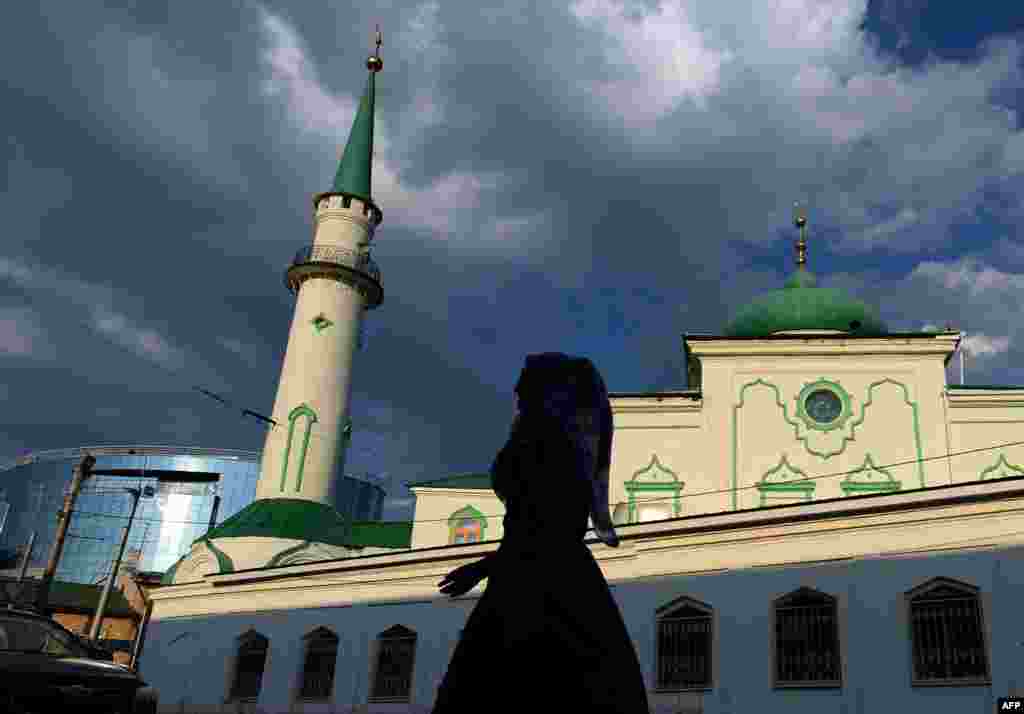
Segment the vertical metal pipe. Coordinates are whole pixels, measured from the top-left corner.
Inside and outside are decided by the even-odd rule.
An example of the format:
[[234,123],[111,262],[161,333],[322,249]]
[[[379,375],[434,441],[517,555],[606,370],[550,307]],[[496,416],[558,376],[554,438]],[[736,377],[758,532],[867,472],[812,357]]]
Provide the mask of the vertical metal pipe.
[[221,497],[215,494],[212,508],[211,515],[209,520],[208,531],[212,530],[216,525],[216,521],[221,501]]
[[30,536],[19,572],[17,580],[19,584],[23,581],[30,563],[37,535],[37,531],[32,531]]
[[66,496],[58,528],[48,561],[37,590],[35,600],[35,607],[41,613],[45,614],[50,587],[59,563],[75,503],[84,482],[91,477],[93,467],[96,461],[95,457],[85,452],[75,470],[69,492]]
[[138,668],[138,659],[141,654],[146,632],[152,612],[153,607],[152,602],[148,602],[134,642],[129,667],[131,670],[137,672]]
[[93,642],[97,640],[108,600],[119,570],[128,539],[129,534],[142,492],[138,489],[126,489],[132,497],[133,501],[128,524],[124,530],[118,552],[103,590],[94,618],[89,637]]

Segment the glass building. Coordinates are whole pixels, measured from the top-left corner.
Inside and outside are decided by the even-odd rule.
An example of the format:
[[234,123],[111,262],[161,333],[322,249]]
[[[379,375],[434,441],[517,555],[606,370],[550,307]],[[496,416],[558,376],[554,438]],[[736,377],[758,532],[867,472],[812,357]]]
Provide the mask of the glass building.
[[[259,470],[259,452],[162,446],[96,446],[28,453],[0,467],[0,552],[6,556],[6,570],[21,562],[33,531],[36,535],[29,567],[30,574],[45,567],[55,536],[60,511],[76,465],[85,451],[97,458],[94,470],[123,470],[128,474],[94,476],[83,485],[75,506],[56,577],[70,582],[95,583],[106,578],[129,517],[133,498],[127,489],[137,488],[146,493],[139,501],[124,557],[125,567],[147,572],[163,572],[186,553],[192,542],[213,526],[231,517],[254,500]],[[385,491],[375,483],[346,476],[340,485],[338,511],[356,521],[381,520]]]

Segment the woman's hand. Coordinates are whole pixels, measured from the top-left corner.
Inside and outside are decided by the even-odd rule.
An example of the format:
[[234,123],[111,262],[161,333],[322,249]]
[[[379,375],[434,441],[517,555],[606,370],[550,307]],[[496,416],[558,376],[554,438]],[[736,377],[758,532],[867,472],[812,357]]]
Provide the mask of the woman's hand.
[[440,592],[454,598],[464,594],[473,588],[483,579],[487,577],[487,569],[484,559],[458,567],[447,574],[438,584]]

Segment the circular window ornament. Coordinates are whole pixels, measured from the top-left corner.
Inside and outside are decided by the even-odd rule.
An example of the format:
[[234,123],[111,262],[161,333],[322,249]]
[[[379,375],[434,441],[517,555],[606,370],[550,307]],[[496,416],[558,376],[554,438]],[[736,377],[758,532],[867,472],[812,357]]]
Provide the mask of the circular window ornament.
[[851,414],[849,395],[842,388],[838,383],[823,379],[807,385],[803,388],[797,399],[797,414],[809,428],[826,431],[842,427]]

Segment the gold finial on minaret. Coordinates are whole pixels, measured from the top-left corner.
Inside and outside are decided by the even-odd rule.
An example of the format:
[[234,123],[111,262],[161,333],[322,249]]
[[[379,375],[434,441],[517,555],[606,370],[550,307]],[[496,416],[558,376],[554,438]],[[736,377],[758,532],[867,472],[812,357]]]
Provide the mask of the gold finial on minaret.
[[376,26],[375,39],[376,51],[367,60],[367,67],[370,71],[375,73],[381,71],[383,65],[383,61],[379,55],[382,42],[382,35],[378,25]]
[[798,270],[806,270],[806,255],[807,251],[806,232],[807,219],[806,206],[799,202],[794,203],[794,224],[800,230],[800,235],[796,243],[796,248],[797,252],[796,261]]

